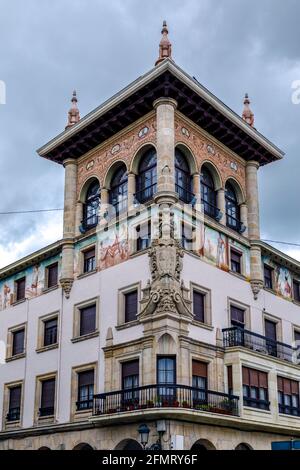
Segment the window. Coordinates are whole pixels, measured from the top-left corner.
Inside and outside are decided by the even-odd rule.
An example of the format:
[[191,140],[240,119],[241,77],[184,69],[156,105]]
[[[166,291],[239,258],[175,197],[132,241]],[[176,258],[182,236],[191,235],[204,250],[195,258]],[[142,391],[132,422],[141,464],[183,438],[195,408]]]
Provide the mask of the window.
[[233,187],[230,183],[226,183],[225,190],[226,215],[226,223],[228,227],[236,231],[240,232],[242,228],[240,220],[240,209],[237,197],[236,192]]
[[41,417],[45,417],[54,415],[55,392],[55,378],[52,378],[47,380],[43,380],[41,383],[41,399],[39,412],[39,416]]
[[194,319],[202,323],[205,323],[205,294],[195,290],[193,290],[193,307]]
[[285,414],[291,415],[300,416],[299,401],[299,383],[296,381],[281,377],[277,377],[278,387],[278,394],[279,412]]
[[123,165],[118,169],[116,170],[112,178],[111,182],[111,186],[109,194],[109,203],[113,206],[116,216],[126,211],[127,209],[128,180],[127,173],[125,165]]
[[22,328],[22,329],[15,331],[12,332],[12,338],[13,342],[12,349],[12,356],[16,356],[25,352],[25,328]]
[[203,205],[204,213],[209,216],[215,219],[218,217],[220,211],[217,207],[217,198],[215,188],[214,181],[210,172],[207,168],[203,167],[201,174],[201,201]]
[[176,384],[176,357],[158,357],[157,362],[157,383],[167,385],[163,387],[159,387],[158,392],[163,401],[167,401],[175,399],[176,392],[176,388],[172,385]]
[[138,400],[138,391],[132,391],[132,389],[139,387],[139,360],[132,360],[134,361],[129,361],[122,364],[122,389],[127,392],[123,394],[123,401],[128,404],[128,401]]
[[83,272],[86,273],[93,272],[96,268],[96,263],[95,246],[83,252]]
[[277,357],[277,323],[273,321],[266,319],[265,320],[265,335],[267,339],[266,342],[266,347],[269,355],[271,355],[275,357]]
[[96,305],[91,305],[80,309],[80,336],[82,336],[87,335],[96,331]]
[[94,369],[92,370],[83,371],[78,373],[78,392],[77,411],[88,410],[93,408],[94,384]]
[[264,283],[265,287],[269,289],[273,289],[273,269],[266,265],[264,265]]
[[132,322],[130,321],[134,321],[137,319],[138,305],[138,292],[139,291],[135,290],[131,292],[129,292],[124,294],[125,300],[124,304],[125,308],[125,323]]
[[13,386],[9,388],[9,407],[7,415],[7,421],[10,422],[18,421],[20,420],[21,408],[21,400],[22,386],[20,385],[16,385],[18,386]]
[[299,344],[299,348],[300,346],[300,331],[294,330],[294,338],[295,342]]
[[237,307],[231,304],[230,309],[231,321],[231,325],[234,326],[244,329],[245,325],[245,310]]
[[293,288],[294,300],[298,302],[300,302],[300,281],[294,280],[293,281]]
[[230,252],[231,262],[231,270],[232,272],[241,274],[241,266],[242,254],[235,250],[231,248]]
[[47,270],[47,287],[49,288],[56,287],[58,283],[58,263],[54,263],[46,268]]
[[193,390],[193,395],[194,405],[200,401],[202,402],[206,400],[207,384],[207,364],[193,359],[192,364],[192,387],[199,390]]
[[85,230],[88,230],[94,227],[98,224],[98,217],[100,202],[100,187],[98,181],[94,180],[88,188],[86,196],[85,203],[83,207],[83,221],[82,223]]
[[137,191],[135,196],[138,202],[144,203],[152,199],[157,189],[157,156],[155,148],[151,148],[143,155],[139,166],[138,173],[136,180]]
[[148,223],[142,225],[137,227],[136,229],[137,233],[137,251],[141,251],[148,248],[150,246],[151,240],[151,221],[148,221]]
[[193,198],[192,187],[192,179],[190,174],[190,170],[186,158],[183,153],[177,147],[175,150],[175,189],[178,195],[180,200],[187,204],[191,203]]
[[57,331],[58,321],[57,317],[44,321],[44,347],[46,347],[57,343]]
[[243,393],[244,405],[265,410],[269,410],[268,389],[268,378],[267,373],[245,367],[242,368],[243,380]]
[[21,279],[20,279],[15,282],[16,288],[16,301],[19,301],[25,299],[25,293],[26,279],[25,277]]

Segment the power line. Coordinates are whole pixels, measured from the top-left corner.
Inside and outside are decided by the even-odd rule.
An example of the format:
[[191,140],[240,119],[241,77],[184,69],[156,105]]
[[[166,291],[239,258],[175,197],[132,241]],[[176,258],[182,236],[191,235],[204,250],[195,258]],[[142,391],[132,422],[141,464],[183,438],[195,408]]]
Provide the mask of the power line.
[[9,215],[20,214],[35,213],[50,212],[59,211],[63,211],[63,209],[57,208],[55,209],[48,209],[32,210],[20,211],[16,211],[0,212],[0,215]]
[[292,246],[300,247],[300,243],[294,243],[282,241],[278,241],[262,239],[262,241],[269,243],[280,244]]

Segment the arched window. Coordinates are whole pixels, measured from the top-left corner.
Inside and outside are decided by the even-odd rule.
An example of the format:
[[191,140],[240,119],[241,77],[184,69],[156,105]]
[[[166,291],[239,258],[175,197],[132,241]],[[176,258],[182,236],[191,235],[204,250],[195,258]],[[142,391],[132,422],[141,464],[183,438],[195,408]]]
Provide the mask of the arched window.
[[242,443],[238,445],[235,449],[236,450],[252,450],[252,449],[249,445],[245,443]]
[[136,179],[136,198],[138,202],[143,203],[149,200],[151,200],[156,192],[157,186],[157,156],[155,148],[150,148],[142,157],[139,167],[138,171],[138,175]]
[[236,192],[231,183],[226,183],[225,191],[226,207],[226,214],[227,226],[239,232],[241,231],[242,227],[240,220],[240,209]]
[[93,181],[88,188],[87,192],[84,206],[83,219],[83,224],[87,230],[96,226],[98,223],[98,216],[100,201],[100,187],[98,181]]
[[117,169],[113,175],[111,182],[111,186],[109,194],[109,202],[114,208],[116,215],[117,216],[123,212],[127,210],[128,180],[127,173],[125,165],[123,165]]
[[175,151],[175,189],[178,195],[180,200],[188,204],[192,201],[193,197],[192,188],[192,180],[188,163],[185,156],[184,156],[183,152],[176,148]]
[[217,206],[217,199],[214,182],[213,178],[209,170],[204,166],[201,173],[201,199],[204,209],[204,213],[209,216],[213,218],[217,218],[220,212]]

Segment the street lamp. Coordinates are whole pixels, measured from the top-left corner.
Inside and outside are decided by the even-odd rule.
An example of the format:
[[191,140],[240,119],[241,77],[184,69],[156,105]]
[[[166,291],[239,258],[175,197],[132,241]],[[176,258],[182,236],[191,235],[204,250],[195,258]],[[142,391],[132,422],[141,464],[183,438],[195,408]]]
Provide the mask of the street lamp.
[[145,450],[148,443],[150,430],[146,424],[141,424],[138,429],[140,436],[141,443],[144,449]]

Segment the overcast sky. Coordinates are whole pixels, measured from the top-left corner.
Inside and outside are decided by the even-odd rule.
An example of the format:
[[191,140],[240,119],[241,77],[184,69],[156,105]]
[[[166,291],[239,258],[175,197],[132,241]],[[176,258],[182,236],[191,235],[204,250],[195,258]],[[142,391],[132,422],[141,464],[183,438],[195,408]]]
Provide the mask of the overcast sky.
[[[249,92],[256,120],[255,127],[287,153],[285,158],[260,170],[260,198],[262,238],[300,243],[300,180],[300,106],[292,103],[292,82],[300,79],[300,0],[129,0],[0,0],[0,79],[6,83],[6,104],[0,106],[0,212],[63,207],[63,168],[37,156],[35,150],[64,129],[73,88],[78,92],[81,117],[152,67],[157,57],[162,20],[167,19],[175,62],[193,76],[235,111],[241,114],[244,93]],[[62,234],[62,213],[25,215],[0,215],[0,268],[13,261],[60,238]],[[300,249],[280,246],[282,250],[300,259]]]

